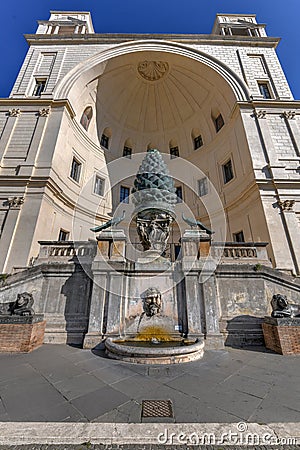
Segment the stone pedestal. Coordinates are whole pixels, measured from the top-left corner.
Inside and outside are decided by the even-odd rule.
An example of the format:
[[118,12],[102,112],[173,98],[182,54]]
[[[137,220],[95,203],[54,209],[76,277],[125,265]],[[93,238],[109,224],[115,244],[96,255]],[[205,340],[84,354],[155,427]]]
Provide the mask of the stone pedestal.
[[211,237],[205,231],[201,230],[189,229],[191,230],[185,230],[183,235],[181,239],[182,245],[182,251],[184,259],[198,259],[201,257],[207,257],[209,254],[211,243]]
[[90,307],[88,333],[84,336],[83,348],[93,348],[99,344],[107,333],[116,336],[120,336],[120,314],[122,309],[124,281],[125,261],[126,237],[123,230],[112,230],[108,231],[103,231],[97,236],[98,246],[98,251],[92,265],[93,281],[93,286]]
[[300,354],[300,318],[278,318],[266,317],[262,325],[265,343],[266,347],[274,351],[283,355],[291,355]]
[[98,245],[98,249],[104,259],[107,259],[115,261],[124,261],[125,257],[126,236],[122,229],[118,230],[102,231],[97,237]]
[[0,317],[0,352],[29,352],[37,348],[43,344],[46,321],[44,320],[42,315],[37,315],[33,316],[8,316]]

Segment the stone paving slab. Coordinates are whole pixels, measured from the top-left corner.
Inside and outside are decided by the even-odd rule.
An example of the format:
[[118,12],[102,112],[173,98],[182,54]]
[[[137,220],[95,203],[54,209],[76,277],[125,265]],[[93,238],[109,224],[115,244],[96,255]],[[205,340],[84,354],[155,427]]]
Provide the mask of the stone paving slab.
[[[0,353],[0,422],[72,422],[131,423],[142,424],[141,410],[142,400],[153,399],[172,400],[175,417],[169,422],[180,423],[237,423],[241,421],[259,423],[300,422],[300,387],[299,378],[300,360],[299,356],[284,356],[276,354],[263,348],[239,349],[227,348],[223,350],[205,352],[203,360],[177,365],[152,366],[131,364],[106,358],[102,349],[90,351],[62,345],[45,345],[28,354]],[[162,422],[162,418],[157,418],[158,423]]]

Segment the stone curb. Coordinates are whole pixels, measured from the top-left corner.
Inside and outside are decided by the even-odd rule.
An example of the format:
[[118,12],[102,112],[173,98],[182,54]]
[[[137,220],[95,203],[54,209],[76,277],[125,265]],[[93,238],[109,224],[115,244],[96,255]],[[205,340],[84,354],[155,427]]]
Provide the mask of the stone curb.
[[246,447],[250,445],[257,445],[271,446],[286,445],[290,446],[300,444],[300,423],[272,423],[263,425],[255,423],[180,423],[176,424],[164,423],[133,424],[121,423],[70,423],[48,422],[0,422],[0,445],[13,446],[19,445],[50,444],[64,445],[71,444],[79,445],[84,443],[95,444],[126,445],[124,444],[141,445],[151,444],[158,445],[219,445],[230,446],[235,445]]

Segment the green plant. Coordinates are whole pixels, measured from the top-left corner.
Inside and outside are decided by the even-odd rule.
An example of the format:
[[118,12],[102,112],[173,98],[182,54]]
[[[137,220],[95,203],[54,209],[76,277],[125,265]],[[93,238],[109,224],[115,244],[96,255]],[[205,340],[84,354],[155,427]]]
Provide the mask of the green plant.
[[9,275],[7,273],[3,273],[1,274],[0,275],[0,283],[5,283],[5,282]]
[[261,271],[263,267],[262,264],[258,263],[256,264],[255,264],[253,269],[255,270],[253,271]]

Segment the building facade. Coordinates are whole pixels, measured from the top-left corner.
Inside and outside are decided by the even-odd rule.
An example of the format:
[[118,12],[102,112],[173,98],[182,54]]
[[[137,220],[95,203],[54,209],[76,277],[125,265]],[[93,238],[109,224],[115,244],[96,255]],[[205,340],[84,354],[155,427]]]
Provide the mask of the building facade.
[[[176,184],[178,199],[188,205],[193,215],[209,226],[218,212],[210,206],[212,191],[217,192],[228,226],[214,226],[216,241],[268,242],[268,256],[274,268],[300,275],[300,102],[294,100],[276,53],[279,39],[267,36],[264,24],[258,24],[254,15],[217,15],[211,35],[95,34],[90,13],[53,11],[49,20],[39,21],[36,34],[26,35],[29,49],[9,98],[0,100],[0,228],[0,272],[9,274],[14,268],[29,266],[39,253],[39,241],[76,240],[84,241],[94,237],[89,227],[107,220],[119,207],[130,208],[132,177],[136,172],[135,155],[155,147],[166,156],[170,165],[182,160],[199,170],[199,174],[190,173],[186,167],[177,175]],[[174,233],[174,241],[179,241],[179,233]]]

